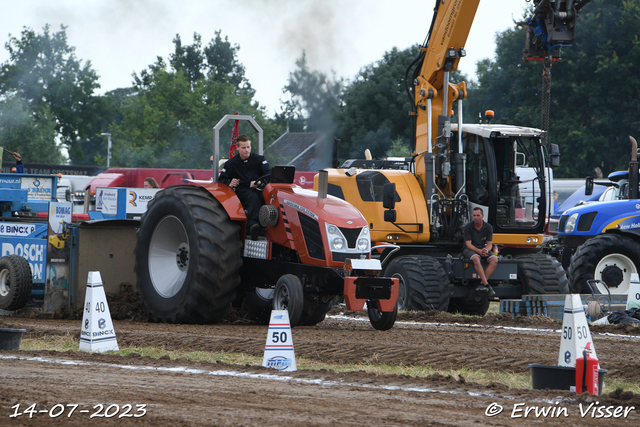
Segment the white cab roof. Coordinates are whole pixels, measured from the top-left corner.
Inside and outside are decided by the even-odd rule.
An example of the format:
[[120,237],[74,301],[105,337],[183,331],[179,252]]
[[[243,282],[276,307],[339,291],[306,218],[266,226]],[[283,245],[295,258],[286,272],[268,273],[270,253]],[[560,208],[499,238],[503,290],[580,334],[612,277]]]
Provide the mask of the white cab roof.
[[[514,136],[535,137],[539,137],[545,132],[539,129],[526,127],[495,124],[462,124],[462,131],[466,133],[476,134],[488,138],[493,134],[496,136]],[[453,131],[457,131],[458,127],[457,123],[452,123],[451,127]]]

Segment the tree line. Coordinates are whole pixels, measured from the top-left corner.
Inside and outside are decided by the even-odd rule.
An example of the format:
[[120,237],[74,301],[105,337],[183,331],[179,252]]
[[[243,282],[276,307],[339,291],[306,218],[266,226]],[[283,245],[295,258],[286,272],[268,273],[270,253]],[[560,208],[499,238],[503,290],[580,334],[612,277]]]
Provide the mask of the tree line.
[[[266,147],[286,131],[320,131],[339,140],[340,159],[361,157],[367,147],[374,157],[410,155],[414,123],[409,115],[412,103],[405,89],[405,71],[419,53],[418,45],[387,51],[380,60],[363,67],[351,81],[313,70],[302,52],[282,91],[290,96],[272,118],[254,98],[255,93],[237,56],[240,47],[218,32],[206,46],[196,32],[190,45],[183,42],[179,34],[173,39],[174,51],[166,58],[159,57],[145,69],[132,74],[132,85],[97,96],[98,75],[89,62],[75,57],[75,49],[68,44],[64,25],[56,32],[46,25],[40,33],[28,28],[5,42],[10,57],[0,68],[0,145],[25,154],[27,161],[46,163],[65,162],[65,151],[71,164],[106,165],[106,141],[101,133],[111,133],[113,143],[111,165],[134,167],[175,167],[208,168],[211,151],[211,128],[223,115],[235,112],[253,116],[264,130]],[[640,0],[592,0],[577,19],[577,36],[574,45],[563,49],[562,61],[552,66],[551,94],[548,141],[559,144],[564,159],[555,176],[588,176],[598,167],[605,173],[626,167],[629,159],[628,135],[640,136],[640,103],[639,90],[640,42],[638,25]],[[496,35],[495,58],[478,61],[475,80],[456,72],[452,78],[468,82],[468,94],[464,108],[466,122],[476,122],[480,111],[495,110],[494,122],[534,127],[541,127],[542,64],[522,62],[525,30],[515,21],[513,27]],[[241,124],[241,132],[251,133],[248,124]],[[230,130],[226,130],[221,137],[230,139]]]

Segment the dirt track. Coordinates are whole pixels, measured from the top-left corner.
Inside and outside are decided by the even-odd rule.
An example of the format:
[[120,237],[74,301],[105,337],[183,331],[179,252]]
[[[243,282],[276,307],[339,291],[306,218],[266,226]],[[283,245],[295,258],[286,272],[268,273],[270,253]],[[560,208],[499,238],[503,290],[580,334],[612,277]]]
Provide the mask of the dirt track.
[[[0,351],[1,369],[0,425],[100,425],[106,423],[145,425],[333,425],[517,425],[544,420],[552,425],[637,425],[640,421],[640,396],[605,388],[605,395],[596,398],[563,391],[515,390],[496,383],[486,386],[469,383],[462,378],[436,376],[420,379],[398,376],[377,376],[365,373],[337,374],[325,371],[302,371],[287,373],[256,367],[190,362],[186,360],[154,359],[133,354],[127,357],[76,352],[42,352]],[[293,330],[296,357],[338,364],[370,362],[451,368],[467,368],[528,373],[530,363],[553,365],[557,363],[560,340],[560,324],[541,319],[513,320],[506,316],[487,315],[483,318],[455,318],[446,312],[432,316],[423,313],[402,315],[394,328],[387,332],[374,331],[366,319],[335,316],[314,327],[300,327]],[[114,324],[119,346],[160,347],[170,350],[226,351],[263,356],[267,326],[254,324],[172,325],[116,320]],[[637,351],[640,341],[638,327],[592,327],[593,339],[602,368],[609,371],[605,379],[613,377],[640,381]],[[81,321],[0,317],[0,327],[27,329],[26,338],[53,335],[79,334]],[[20,411],[37,402],[37,409],[49,410],[55,405],[79,404],[77,410],[68,418],[69,406],[58,419],[44,413],[9,418],[18,403]],[[136,404],[146,404],[145,416],[118,418],[125,410],[111,406],[112,418],[88,418],[97,404],[133,405],[130,415],[136,415]],[[626,418],[594,418],[591,411],[584,417],[579,413],[593,403],[630,409]],[[537,416],[533,412],[523,420],[524,411],[527,407],[564,409],[570,417]],[[504,410],[491,418],[485,413],[496,409],[499,404]]]

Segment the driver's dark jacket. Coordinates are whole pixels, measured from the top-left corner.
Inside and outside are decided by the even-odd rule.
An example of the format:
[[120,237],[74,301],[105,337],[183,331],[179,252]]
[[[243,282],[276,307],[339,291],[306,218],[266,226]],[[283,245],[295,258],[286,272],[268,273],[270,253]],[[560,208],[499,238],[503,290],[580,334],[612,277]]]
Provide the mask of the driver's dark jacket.
[[250,188],[250,183],[260,177],[270,172],[269,166],[266,160],[263,156],[251,153],[246,160],[242,160],[239,154],[227,161],[224,165],[220,173],[218,180],[220,182],[229,185],[232,179],[237,178],[240,180],[237,189]]

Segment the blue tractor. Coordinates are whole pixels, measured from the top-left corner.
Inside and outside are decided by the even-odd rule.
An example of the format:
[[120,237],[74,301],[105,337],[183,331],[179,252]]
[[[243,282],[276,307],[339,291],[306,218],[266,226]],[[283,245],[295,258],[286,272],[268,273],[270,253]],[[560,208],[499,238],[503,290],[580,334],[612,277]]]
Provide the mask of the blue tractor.
[[[558,230],[559,246],[563,263],[569,260],[568,270],[571,292],[589,293],[593,291],[600,293],[624,294],[628,293],[631,274],[640,272],[640,201],[638,195],[638,176],[637,143],[631,136],[632,150],[629,171],[615,172],[609,176],[610,181],[601,184],[609,186],[600,200],[608,200],[579,205],[563,212],[559,222]],[[588,194],[592,191],[594,183],[593,178],[587,178],[586,185]],[[598,280],[594,286],[587,283],[592,279]]]

